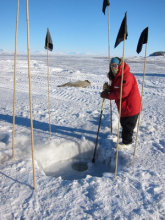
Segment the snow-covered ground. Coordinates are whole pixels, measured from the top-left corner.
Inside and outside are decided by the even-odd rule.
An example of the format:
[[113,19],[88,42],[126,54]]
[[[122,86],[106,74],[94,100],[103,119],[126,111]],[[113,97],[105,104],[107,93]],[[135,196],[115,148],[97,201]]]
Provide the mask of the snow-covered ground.
[[[116,143],[117,137],[118,113],[114,102],[112,102],[113,108],[113,136],[110,135],[110,124],[109,101],[106,99],[102,118],[95,164],[92,162],[102,102],[100,95],[103,83],[107,80],[106,75],[108,71],[108,59],[103,57],[49,56],[50,86],[50,107],[51,129],[51,140],[49,136],[48,85],[47,80],[47,56],[31,55],[32,109],[33,113],[35,170],[36,180],[36,189],[33,189],[33,175],[31,149],[31,135],[29,101],[29,88],[27,56],[23,55],[17,56],[15,127],[15,159],[12,159],[13,99],[13,88],[14,56],[0,54],[0,61],[0,180],[0,220],[23,219],[45,219],[50,220],[55,219],[72,219],[76,220],[83,219],[108,219],[128,219],[140,220],[144,219],[161,220],[165,219],[165,119],[165,57],[147,57],[143,105],[137,149],[137,155],[133,157],[134,143],[130,150],[119,151],[117,178],[114,178]],[[130,66],[131,71],[136,76],[141,93],[142,86],[144,63],[144,57],[132,57],[125,60]],[[64,87],[57,87],[58,85],[77,80],[89,80],[92,84],[86,88]],[[89,168],[83,172],[75,171],[72,166],[76,162],[84,162]]]

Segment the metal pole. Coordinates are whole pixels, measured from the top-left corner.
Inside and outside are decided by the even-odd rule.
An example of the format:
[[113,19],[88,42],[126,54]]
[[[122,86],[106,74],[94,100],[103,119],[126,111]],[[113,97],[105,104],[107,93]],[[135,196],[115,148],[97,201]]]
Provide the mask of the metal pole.
[[99,132],[101,123],[102,115],[103,112],[105,99],[103,99],[102,104],[100,117],[99,124],[98,128],[96,141],[95,145],[94,154],[93,156],[92,163],[95,163],[95,158],[97,147]]

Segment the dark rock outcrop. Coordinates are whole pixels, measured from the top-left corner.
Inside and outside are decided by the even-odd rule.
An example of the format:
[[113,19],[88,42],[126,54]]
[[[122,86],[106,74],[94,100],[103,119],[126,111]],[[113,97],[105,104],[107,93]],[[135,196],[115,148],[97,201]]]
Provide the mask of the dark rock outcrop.
[[157,51],[159,52],[155,52],[149,55],[150,56],[165,56],[165,52],[163,51]]

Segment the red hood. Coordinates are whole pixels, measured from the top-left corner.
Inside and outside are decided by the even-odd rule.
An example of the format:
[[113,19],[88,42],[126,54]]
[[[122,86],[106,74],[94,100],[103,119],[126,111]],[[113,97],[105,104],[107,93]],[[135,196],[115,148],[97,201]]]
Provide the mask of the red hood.
[[[130,67],[124,62],[124,69],[123,74],[130,71]],[[122,72],[122,67],[123,63],[122,62],[119,68],[119,71],[117,75],[117,76],[121,76]]]

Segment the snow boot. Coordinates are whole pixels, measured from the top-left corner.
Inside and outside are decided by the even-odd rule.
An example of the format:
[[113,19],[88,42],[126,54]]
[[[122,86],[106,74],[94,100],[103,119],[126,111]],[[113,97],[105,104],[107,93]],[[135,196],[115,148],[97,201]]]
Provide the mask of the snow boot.
[[132,144],[127,144],[127,145],[123,143],[119,143],[118,146],[119,151],[120,150],[125,149],[130,149],[132,146]]

